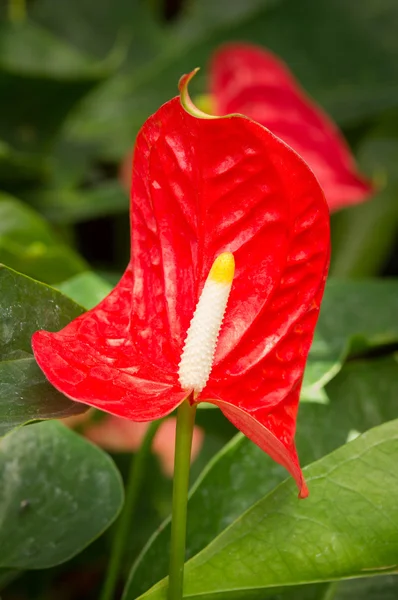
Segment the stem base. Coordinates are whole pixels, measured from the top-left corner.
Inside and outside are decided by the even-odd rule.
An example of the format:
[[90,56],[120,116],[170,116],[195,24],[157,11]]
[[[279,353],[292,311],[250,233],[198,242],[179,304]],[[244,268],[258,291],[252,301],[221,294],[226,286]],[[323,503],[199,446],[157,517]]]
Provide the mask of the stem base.
[[188,398],[179,407],[177,413],[177,421],[175,453],[172,510],[169,578],[168,591],[168,600],[183,600],[183,580],[185,556],[187,508],[189,481],[191,448],[196,410],[196,404],[191,405]]

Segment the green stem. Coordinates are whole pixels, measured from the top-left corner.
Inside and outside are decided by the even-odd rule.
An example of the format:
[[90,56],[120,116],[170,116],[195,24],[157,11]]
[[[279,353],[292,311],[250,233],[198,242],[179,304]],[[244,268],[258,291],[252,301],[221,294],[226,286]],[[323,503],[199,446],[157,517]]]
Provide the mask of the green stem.
[[196,409],[196,405],[191,406],[189,400],[185,400],[178,409],[175,449],[173,492],[171,534],[170,557],[168,593],[168,600],[181,600],[183,596],[183,580],[185,556],[187,505],[189,481],[191,448]]
[[149,454],[154,437],[162,421],[159,420],[151,422],[149,427],[139,450],[132,458],[130,469],[126,485],[125,494],[125,502],[117,523],[116,529],[112,544],[110,561],[109,562],[105,580],[100,596],[100,600],[112,600],[114,595],[128,538],[131,533],[132,518],[134,513],[139,493],[144,476],[146,460]]
[[26,0],[9,0],[8,7],[8,12],[9,20],[15,23],[19,22],[23,22],[26,18],[27,11],[26,10]]

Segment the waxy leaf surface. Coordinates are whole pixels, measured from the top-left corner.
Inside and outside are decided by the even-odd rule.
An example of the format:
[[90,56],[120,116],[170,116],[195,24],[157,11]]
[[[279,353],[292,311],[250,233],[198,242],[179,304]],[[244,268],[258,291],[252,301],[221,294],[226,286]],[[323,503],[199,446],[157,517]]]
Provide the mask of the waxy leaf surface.
[[32,420],[52,418],[60,418],[84,412],[85,407],[70,401],[50,385],[37,365],[31,350],[31,336],[38,327],[44,325],[50,329],[57,330],[82,312],[82,308],[55,290],[46,286],[3,266],[0,266],[0,435],[4,435],[9,430]]
[[[349,578],[372,574],[397,572],[398,535],[398,518],[396,464],[398,456],[398,421],[392,421],[368,432],[304,469],[312,494],[305,502],[297,502],[291,492],[292,481],[285,482],[254,505],[195,557],[188,561],[185,567],[184,598],[199,600],[260,600],[275,593],[275,588],[299,584]],[[149,600],[162,600],[166,598],[167,581],[163,581],[141,597]]]
[[[300,408],[297,426],[296,443],[302,463],[306,465],[320,458],[344,444],[353,432],[359,434],[386,421],[398,417],[397,397],[398,391],[398,366],[397,357],[390,356],[383,359],[353,362],[347,365],[327,387],[330,404],[326,405],[303,403]],[[187,546],[187,558],[191,558],[205,547],[256,502],[266,495],[286,477],[284,471],[274,463],[257,447],[244,437],[238,435],[214,457],[193,486],[188,505]],[[141,555],[133,566],[125,592],[124,600],[132,600],[147,590],[159,580],[167,575],[170,533],[170,523],[168,519],[148,542]]]
[[[298,400],[302,376],[320,306],[329,260],[329,214],[323,194],[314,176],[299,156],[263,127],[245,117],[197,118],[195,109],[184,109],[178,97],[162,106],[144,125],[137,139],[134,156],[131,204],[131,260],[123,277],[113,292],[97,307],[56,334],[37,332],[33,339],[34,352],[40,366],[54,386],[71,398],[132,420],[145,421],[164,416],[177,407],[192,390],[181,388],[178,369],[187,330],[205,282],[215,258],[224,251],[234,253],[236,270],[209,380],[196,401],[208,400],[219,406],[228,419],[291,472],[305,494],[293,441]],[[186,86],[190,77],[185,77],[182,87],[182,101],[188,105]]]
[[305,94],[285,64],[270,52],[250,44],[232,43],[226,45],[214,54],[210,68],[210,85],[211,99],[215,114],[241,113],[264,125],[298,152],[312,169],[322,187],[331,210],[335,210],[344,206],[361,202],[371,194],[372,188],[358,173],[348,147],[338,129],[322,110]]
[[41,569],[57,565],[69,559],[80,551],[103,532],[117,516],[123,501],[123,487],[119,473],[108,455],[59,423],[46,422],[19,429],[0,441],[0,475],[2,483],[0,491],[0,567],[23,569]]

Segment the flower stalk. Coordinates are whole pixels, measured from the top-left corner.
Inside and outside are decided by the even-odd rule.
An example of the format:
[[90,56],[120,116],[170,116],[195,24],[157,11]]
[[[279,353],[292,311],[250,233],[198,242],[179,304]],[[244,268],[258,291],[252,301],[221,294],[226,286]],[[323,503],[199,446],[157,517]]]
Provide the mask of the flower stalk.
[[188,496],[191,449],[196,410],[196,404],[191,405],[188,398],[179,407],[177,413],[177,422],[175,448],[172,512],[170,555],[168,594],[168,600],[181,600],[183,596],[183,582],[186,540],[187,502]]

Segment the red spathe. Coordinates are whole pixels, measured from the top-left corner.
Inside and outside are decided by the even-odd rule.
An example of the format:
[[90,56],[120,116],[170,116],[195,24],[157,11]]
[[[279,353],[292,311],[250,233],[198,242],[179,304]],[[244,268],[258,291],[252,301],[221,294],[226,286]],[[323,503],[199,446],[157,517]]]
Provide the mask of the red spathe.
[[329,213],[321,188],[309,168],[295,152],[262,126],[245,117],[199,118],[184,110],[178,97],[162,106],[144,125],[138,136],[134,153],[131,205],[131,260],[119,284],[98,306],[75,320],[58,333],[39,331],[33,337],[33,348],[38,363],[52,384],[72,399],[136,421],[145,421],[163,417],[175,409],[191,392],[181,388],[178,378],[178,368],[187,330],[203,286],[215,257],[223,251],[234,252],[236,271],[209,381],[196,400],[215,403],[233,423],[293,475],[303,497],[307,495],[294,444],[295,425],[301,381],[317,318],[329,261]]

